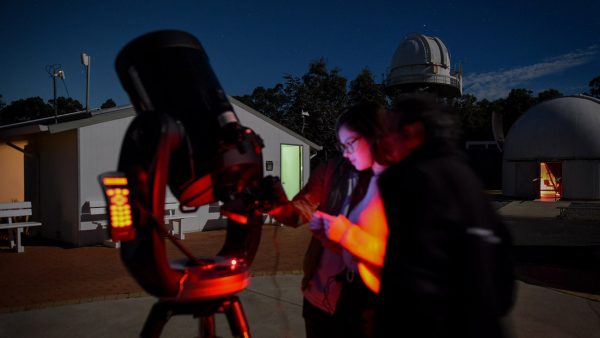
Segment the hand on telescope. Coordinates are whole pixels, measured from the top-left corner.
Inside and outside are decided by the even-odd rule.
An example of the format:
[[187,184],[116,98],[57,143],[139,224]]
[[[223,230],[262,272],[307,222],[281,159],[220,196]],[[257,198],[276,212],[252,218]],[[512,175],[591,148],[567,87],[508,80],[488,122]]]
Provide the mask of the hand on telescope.
[[260,182],[260,186],[256,194],[258,202],[261,206],[262,211],[276,217],[280,213],[284,211],[283,207],[289,202],[279,178],[274,176],[265,176]]

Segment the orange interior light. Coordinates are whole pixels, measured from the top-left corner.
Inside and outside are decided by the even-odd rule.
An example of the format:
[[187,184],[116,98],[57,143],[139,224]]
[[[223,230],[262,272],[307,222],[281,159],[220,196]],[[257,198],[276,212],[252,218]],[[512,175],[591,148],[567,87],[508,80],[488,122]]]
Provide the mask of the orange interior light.
[[554,201],[560,199],[562,190],[560,183],[560,178],[556,176],[561,176],[561,170],[560,163],[550,162],[540,162],[540,185],[539,189],[540,191],[540,199],[544,201]]

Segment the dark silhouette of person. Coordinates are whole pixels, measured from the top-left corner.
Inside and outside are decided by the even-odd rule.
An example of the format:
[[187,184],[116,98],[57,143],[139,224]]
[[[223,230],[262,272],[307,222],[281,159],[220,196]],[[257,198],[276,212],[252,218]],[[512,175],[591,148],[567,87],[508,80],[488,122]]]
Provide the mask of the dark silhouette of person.
[[478,178],[468,164],[464,155],[457,146],[458,127],[452,114],[431,97],[420,95],[398,97],[386,120],[387,129],[379,142],[376,153],[377,161],[391,165],[379,178],[379,185],[389,229],[387,247],[381,279],[381,288],[375,323],[376,337],[403,336],[405,332],[418,337],[506,337],[502,319],[514,304],[514,281],[510,233],[493,210]]

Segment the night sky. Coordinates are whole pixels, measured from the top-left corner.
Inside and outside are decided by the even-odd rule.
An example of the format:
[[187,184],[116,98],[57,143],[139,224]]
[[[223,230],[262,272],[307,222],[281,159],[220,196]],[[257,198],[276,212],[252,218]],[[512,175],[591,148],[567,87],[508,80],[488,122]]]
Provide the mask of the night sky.
[[45,100],[52,99],[52,80],[46,70],[48,65],[60,64],[67,78],[57,82],[57,96],[71,96],[85,104],[85,69],[80,60],[80,53],[85,52],[91,56],[91,107],[97,107],[110,97],[119,105],[129,104],[129,100],[118,80],[114,67],[115,56],[125,44],[144,33],[164,29],[177,29],[189,32],[200,40],[223,87],[229,95],[249,94],[257,86],[271,87],[282,80],[285,74],[300,76],[306,72],[310,62],[323,57],[330,68],[337,67],[348,80],[352,80],[363,68],[368,67],[379,83],[389,69],[392,54],[407,35],[416,32],[439,37],[450,50],[452,67],[462,63],[464,92],[483,98],[494,99],[505,96],[513,88],[527,88],[537,92],[550,88],[558,89],[564,94],[578,94],[589,90],[588,82],[600,74],[600,1],[499,1],[495,3],[475,1],[368,1],[181,1],[38,1],[25,0],[0,2],[0,65],[1,69],[0,94],[6,104],[18,99],[40,95]]

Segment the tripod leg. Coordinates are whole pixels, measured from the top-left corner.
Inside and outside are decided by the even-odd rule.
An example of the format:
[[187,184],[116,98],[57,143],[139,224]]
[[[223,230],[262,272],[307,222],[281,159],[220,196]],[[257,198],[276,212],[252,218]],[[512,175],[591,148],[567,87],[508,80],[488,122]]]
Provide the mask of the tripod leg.
[[213,314],[205,316],[201,316],[199,319],[199,324],[200,338],[214,338],[216,337],[215,322],[214,314]]
[[158,338],[161,333],[163,328],[169,319],[172,312],[171,307],[167,304],[160,302],[156,302],[153,306],[147,318],[141,333],[139,337],[146,338]]
[[233,337],[246,338],[250,338],[250,333],[248,324],[240,301],[236,295],[230,298],[230,302],[225,309],[225,313],[231,329]]

